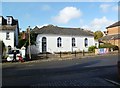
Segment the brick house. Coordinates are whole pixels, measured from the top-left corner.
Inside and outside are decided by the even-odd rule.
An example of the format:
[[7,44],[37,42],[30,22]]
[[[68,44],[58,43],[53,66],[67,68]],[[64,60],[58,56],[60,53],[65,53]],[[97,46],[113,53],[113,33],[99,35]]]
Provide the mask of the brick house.
[[113,45],[117,45],[120,49],[120,21],[119,21],[115,23],[107,27],[106,26],[107,31],[104,31],[105,34],[106,35],[99,40],[103,41],[105,43],[111,43]]

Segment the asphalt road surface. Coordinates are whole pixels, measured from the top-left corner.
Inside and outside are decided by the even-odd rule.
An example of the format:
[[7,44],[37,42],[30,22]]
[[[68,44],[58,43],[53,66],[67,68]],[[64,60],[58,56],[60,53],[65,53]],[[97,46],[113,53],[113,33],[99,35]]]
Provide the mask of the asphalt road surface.
[[92,86],[97,87],[95,86],[107,87],[111,87],[120,88],[120,86],[114,84],[106,80],[110,80],[120,83],[119,79],[118,78],[117,67],[118,55],[112,55],[108,56],[104,55],[106,56],[100,56],[85,58],[79,59],[75,59],[60,61],[52,61],[40,62],[22,63],[16,63],[6,64],[1,67],[3,68],[2,71],[3,71],[2,76],[2,81],[3,87],[8,86],[8,87],[12,86],[12,87],[16,86],[21,86],[21,88],[24,86],[30,87],[33,88],[37,88],[45,86],[57,86],[61,87],[68,86],[78,86],[81,88],[86,88]]

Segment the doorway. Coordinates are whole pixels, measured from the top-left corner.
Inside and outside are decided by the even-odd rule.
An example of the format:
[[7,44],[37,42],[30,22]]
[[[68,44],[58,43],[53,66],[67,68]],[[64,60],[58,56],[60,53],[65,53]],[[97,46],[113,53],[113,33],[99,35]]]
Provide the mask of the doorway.
[[47,46],[45,45],[47,45],[46,41],[46,37],[43,37],[42,40],[42,53],[46,53],[46,50]]

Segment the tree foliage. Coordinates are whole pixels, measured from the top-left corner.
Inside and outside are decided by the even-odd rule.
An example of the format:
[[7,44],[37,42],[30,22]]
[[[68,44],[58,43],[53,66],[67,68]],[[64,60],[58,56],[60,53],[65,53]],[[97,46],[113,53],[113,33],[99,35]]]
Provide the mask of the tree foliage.
[[94,39],[98,39],[103,37],[103,33],[100,31],[96,31],[94,34]]
[[104,44],[99,46],[99,48],[107,48],[115,50],[119,50],[119,47],[115,45],[113,45],[110,43],[104,43]]
[[[0,47],[1,49],[0,49],[0,54],[2,55],[3,53],[6,49],[5,49],[5,45],[3,41],[0,41]],[[2,47],[2,48],[1,47]]]
[[[29,44],[29,36],[28,36],[24,39],[22,39],[23,33],[20,33],[19,38],[18,48],[21,48],[23,46],[27,47]],[[31,30],[30,35],[30,43],[31,45],[35,45],[36,43],[36,39],[37,35],[33,32]],[[25,33],[28,35],[29,35],[27,32]]]
[[88,49],[89,52],[95,52],[95,49],[98,47],[94,46],[90,46]]

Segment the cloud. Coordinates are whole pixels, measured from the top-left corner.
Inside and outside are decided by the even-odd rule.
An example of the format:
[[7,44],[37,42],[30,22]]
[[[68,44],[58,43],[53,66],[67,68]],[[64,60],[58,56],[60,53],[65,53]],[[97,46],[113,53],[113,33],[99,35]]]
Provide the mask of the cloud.
[[100,7],[101,8],[103,12],[107,12],[111,6],[110,4],[101,4]]
[[78,18],[82,15],[82,11],[81,13],[80,9],[78,9],[75,7],[66,7],[61,10],[60,11],[58,15],[54,17],[53,16],[53,21],[57,22],[58,23],[63,23],[63,24],[67,23],[71,20],[77,18]]
[[[99,7],[101,8],[103,12],[107,12],[110,11],[111,13],[111,9],[113,11],[117,11],[118,13],[118,5],[114,5],[106,4],[101,4]],[[120,6],[119,7],[120,9]]]
[[113,6],[112,9],[114,11],[115,11],[119,12],[120,10],[120,6],[116,5],[117,6]]
[[106,27],[114,23],[114,21],[108,19],[104,16],[101,18],[94,18],[93,21],[91,21],[89,25],[85,25],[81,28],[88,29],[89,29],[93,31],[101,30],[102,31],[106,29]]

